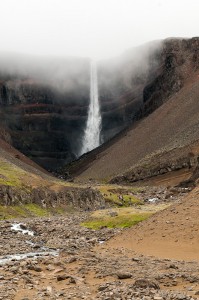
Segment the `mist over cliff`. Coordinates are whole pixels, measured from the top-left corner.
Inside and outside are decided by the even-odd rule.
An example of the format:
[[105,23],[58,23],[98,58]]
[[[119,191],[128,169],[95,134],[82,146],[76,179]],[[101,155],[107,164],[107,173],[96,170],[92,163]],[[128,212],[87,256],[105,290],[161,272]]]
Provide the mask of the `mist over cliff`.
[[[75,96],[81,95],[88,98],[89,84],[89,58],[61,57],[47,57],[28,55],[23,54],[5,53],[0,53],[0,70],[1,78],[7,80],[7,82],[11,81],[15,82],[16,87],[20,87],[23,82],[29,80],[29,83],[39,84],[40,85],[47,86],[59,93],[65,95],[65,101],[69,101],[71,99],[69,97],[71,93]],[[73,100],[75,101],[75,97]]]
[[[12,53],[0,52],[0,74],[2,79],[15,81],[19,86],[21,82],[28,80],[41,85],[45,85],[55,89],[57,92],[66,94],[65,101],[70,101],[67,97],[69,93],[80,94],[88,96],[90,80],[90,58],[73,57],[39,56],[17,53]],[[149,72],[150,64],[155,62],[151,60],[152,54],[154,57],[154,51],[160,49],[161,45],[161,41],[155,41],[136,48],[130,49],[119,56],[110,59],[98,61],[98,69],[99,85],[103,93],[106,88],[113,96],[118,94],[118,83],[126,88],[133,88],[132,75],[137,76],[139,74],[145,76]]]

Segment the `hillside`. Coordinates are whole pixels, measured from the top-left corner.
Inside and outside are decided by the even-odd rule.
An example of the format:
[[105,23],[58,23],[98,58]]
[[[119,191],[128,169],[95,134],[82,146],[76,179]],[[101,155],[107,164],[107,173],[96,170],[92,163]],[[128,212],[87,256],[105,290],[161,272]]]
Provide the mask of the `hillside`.
[[197,187],[187,196],[182,200],[168,208],[162,211],[157,213],[149,219],[123,232],[110,241],[106,246],[108,248],[116,248],[122,244],[123,248],[136,251],[145,255],[151,255],[162,258],[170,258],[178,260],[199,260],[199,255],[198,251],[199,243],[198,218],[199,210],[199,202],[198,198],[199,192],[199,188]]
[[32,217],[42,214],[56,214],[62,212],[69,212],[75,210],[82,210],[93,209],[104,205],[104,201],[99,191],[90,188],[85,185],[78,185],[59,180],[48,173],[10,145],[0,139],[0,219],[18,217],[23,217],[27,216]]
[[71,173],[75,176],[77,181],[87,181],[91,179],[99,181],[124,182],[133,182],[137,180],[182,169],[187,170],[193,167],[193,172],[197,165],[197,159],[199,152],[199,133],[198,129],[199,123],[199,71],[197,70],[191,73],[181,89],[171,97],[150,115],[132,125],[130,128],[105,145],[83,157],[71,167]]

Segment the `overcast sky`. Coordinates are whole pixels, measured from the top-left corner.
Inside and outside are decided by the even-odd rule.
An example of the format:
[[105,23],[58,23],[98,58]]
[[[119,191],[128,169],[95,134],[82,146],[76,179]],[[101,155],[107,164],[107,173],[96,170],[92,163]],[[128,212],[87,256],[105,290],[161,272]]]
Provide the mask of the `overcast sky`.
[[34,54],[66,56],[70,55],[75,56],[84,56],[96,58],[105,58],[117,55],[127,49],[149,41],[169,37],[186,37],[199,36],[199,0],[0,0],[1,15],[0,22],[0,51],[10,51]]

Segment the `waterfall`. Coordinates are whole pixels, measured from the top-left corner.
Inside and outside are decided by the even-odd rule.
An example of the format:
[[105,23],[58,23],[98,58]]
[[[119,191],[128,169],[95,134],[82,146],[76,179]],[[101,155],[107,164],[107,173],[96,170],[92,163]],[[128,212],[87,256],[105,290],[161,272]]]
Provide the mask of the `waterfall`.
[[98,95],[98,87],[97,70],[97,66],[95,61],[91,61],[90,68],[90,101],[88,113],[88,117],[85,130],[83,139],[83,143],[81,151],[81,155],[92,150],[100,145],[100,140],[101,122],[101,118],[99,102]]

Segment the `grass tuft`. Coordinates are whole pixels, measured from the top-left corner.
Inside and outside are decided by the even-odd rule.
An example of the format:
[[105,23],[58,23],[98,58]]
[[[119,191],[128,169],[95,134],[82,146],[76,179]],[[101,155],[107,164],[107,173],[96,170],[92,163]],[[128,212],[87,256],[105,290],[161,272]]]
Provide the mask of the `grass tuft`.
[[148,213],[147,211],[147,213],[127,214],[122,214],[122,213],[117,216],[112,217],[110,216],[101,217],[97,218],[92,218],[88,221],[81,224],[83,226],[91,229],[98,230],[104,227],[111,228],[124,228],[133,226],[140,222],[145,220],[150,217],[152,213]]
[[0,205],[0,220],[10,219],[17,218],[36,217],[43,217],[55,215],[60,215],[68,213],[68,209],[66,208],[59,207],[55,208],[43,208],[40,206],[36,204],[31,203],[29,204],[20,205],[14,206],[6,206]]
[[23,170],[5,161],[0,160],[0,184],[12,186],[21,187],[22,185],[22,183],[20,179],[19,180],[20,175],[24,175],[25,174],[25,170],[23,173]]
[[107,203],[111,204],[110,205],[126,207],[134,205],[142,205],[143,203],[143,201],[138,198],[137,195],[138,194],[142,192],[142,189],[138,188],[134,188],[130,187],[128,188],[124,187],[124,188],[112,186],[110,185],[103,185],[98,187],[99,190]]

